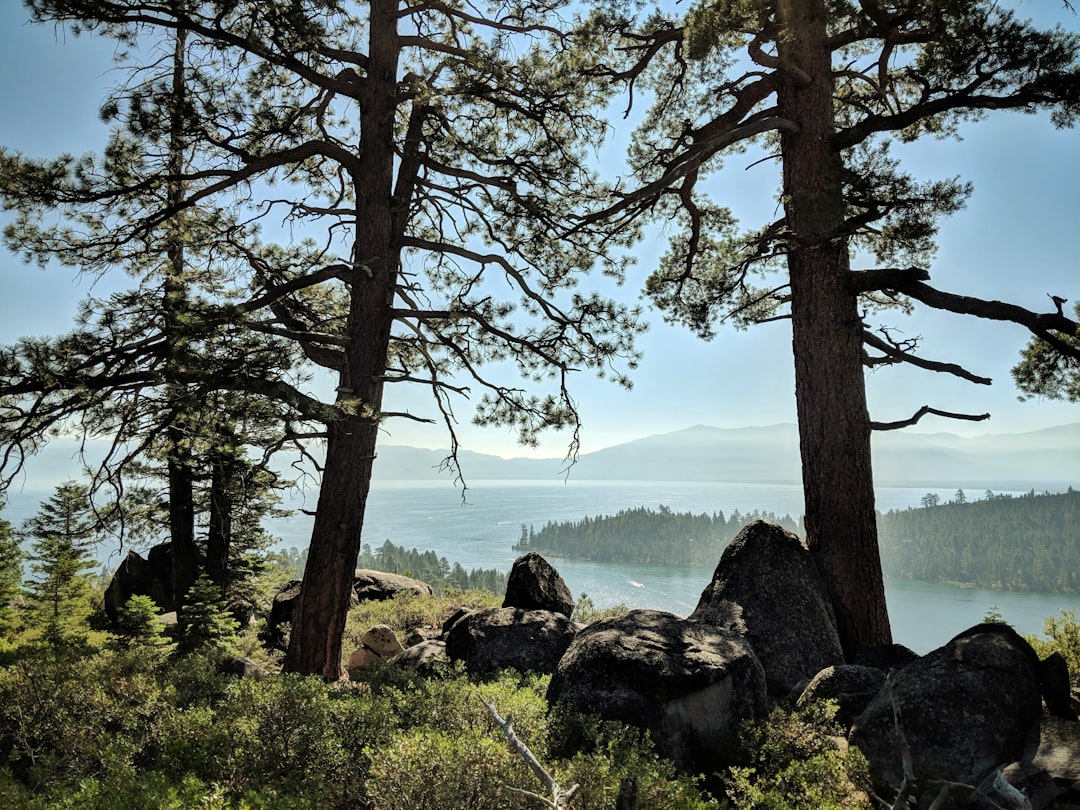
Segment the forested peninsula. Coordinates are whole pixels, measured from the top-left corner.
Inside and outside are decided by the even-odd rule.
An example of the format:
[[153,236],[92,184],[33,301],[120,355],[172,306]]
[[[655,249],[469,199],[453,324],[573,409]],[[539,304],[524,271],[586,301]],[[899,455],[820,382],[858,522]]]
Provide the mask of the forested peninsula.
[[[1021,496],[997,495],[988,490],[977,500],[969,499],[961,489],[948,503],[928,494],[919,507],[877,514],[885,577],[921,581],[947,581],[987,588],[1080,594],[1080,492],[1070,489],[1066,492],[1037,494],[1034,490]],[[801,532],[800,520],[766,512],[694,514],[674,512],[664,505],[655,510],[645,507],[623,510],[612,516],[586,517],[578,521],[550,522],[538,530],[524,525],[515,551],[536,551],[550,556],[600,561],[671,566],[715,565],[726,546],[744,525],[759,518],[775,522],[794,532]]]

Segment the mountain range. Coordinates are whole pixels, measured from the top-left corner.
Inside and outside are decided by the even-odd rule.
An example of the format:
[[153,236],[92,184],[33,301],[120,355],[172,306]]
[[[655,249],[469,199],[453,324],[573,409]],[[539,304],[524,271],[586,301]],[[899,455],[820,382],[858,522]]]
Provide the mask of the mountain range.
[[[919,486],[1021,489],[1080,485],[1080,422],[1026,433],[963,437],[947,433],[924,434],[895,431],[876,433],[873,440],[875,483],[882,486]],[[719,428],[701,425],[647,437],[581,455],[568,474],[578,480],[633,480],[797,484],[801,481],[797,427],[786,423],[763,427]],[[566,464],[557,459],[505,458],[462,450],[458,454],[466,480],[549,480],[565,475]],[[446,477],[438,468],[448,451],[393,445],[381,445],[374,471],[377,480],[416,480]]]

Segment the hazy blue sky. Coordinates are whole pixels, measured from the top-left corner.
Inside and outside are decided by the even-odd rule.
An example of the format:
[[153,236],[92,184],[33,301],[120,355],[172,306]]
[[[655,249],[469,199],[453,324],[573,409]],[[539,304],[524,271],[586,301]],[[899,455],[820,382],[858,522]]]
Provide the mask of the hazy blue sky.
[[[933,284],[950,291],[1009,301],[1040,312],[1052,309],[1047,292],[1080,300],[1080,134],[1054,130],[1043,116],[1000,114],[964,130],[964,141],[926,142],[902,150],[905,166],[921,179],[959,176],[974,183],[976,191],[965,211],[942,223],[939,254],[931,269]],[[789,326],[781,320],[743,333],[727,329],[709,344],[649,313],[652,328],[640,343],[645,355],[631,393],[582,373],[573,387],[584,418],[583,448],[586,452],[642,436],[700,424],[731,427],[795,421]],[[0,145],[41,157],[100,150],[106,134],[96,115],[104,91],[123,75],[113,69],[111,43],[86,37],[76,38],[61,28],[25,25],[22,5],[6,0],[0,6]],[[966,434],[1022,432],[1080,420],[1079,407],[1051,401],[1019,403],[1008,372],[1029,336],[1018,327],[922,310],[914,317],[892,314],[887,321],[908,335],[923,335],[923,355],[959,363],[996,381],[990,388],[907,368],[881,369],[868,379],[873,419],[885,421],[905,418],[924,404],[948,410],[993,413],[992,421],[973,423],[926,418],[915,430]],[[20,335],[54,333],[68,329],[77,303],[91,285],[64,269],[39,270],[0,249],[0,342],[8,343]],[[758,226],[775,214],[776,167],[773,162],[747,168],[751,160],[734,157],[712,183],[745,224]],[[471,428],[467,402],[457,408],[464,446],[479,451],[521,456],[511,433]],[[387,426],[387,442],[433,447],[446,446],[442,431],[396,421]],[[655,257],[664,249],[659,236],[640,247],[640,265],[620,294],[634,301]],[[1077,18],[1049,0],[1021,4],[1022,12],[1048,14],[1073,29],[1080,28]],[[420,399],[395,391],[386,408],[432,413]],[[559,456],[565,451],[565,439],[552,435],[534,455]]]

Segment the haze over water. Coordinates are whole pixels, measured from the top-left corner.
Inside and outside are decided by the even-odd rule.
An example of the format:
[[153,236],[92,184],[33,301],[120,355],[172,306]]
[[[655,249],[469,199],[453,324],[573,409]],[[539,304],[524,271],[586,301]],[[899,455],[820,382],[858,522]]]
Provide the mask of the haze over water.
[[[520,536],[522,525],[540,527],[549,521],[579,520],[586,516],[610,515],[627,508],[668,506],[674,512],[722,512],[729,517],[737,509],[743,514],[756,510],[798,517],[802,510],[802,488],[791,485],[677,482],[577,481],[572,478],[566,481],[472,481],[463,505],[460,491],[446,481],[374,482],[370,496],[362,541],[376,548],[387,539],[404,548],[431,549],[466,568],[509,569],[517,554],[512,547]],[[893,580],[885,582],[895,639],[923,654],[981,620],[992,606],[1021,633],[1041,633],[1044,619],[1064,609],[1080,610],[1080,596],[966,588],[944,583],[917,583]],[[585,592],[600,608],[622,603],[632,608],[654,608],[685,615],[693,610],[712,573],[712,567],[663,567],[552,558],[576,598]],[[956,488],[878,487],[876,504],[881,512],[917,506],[925,493],[934,492],[945,502],[953,497]],[[305,547],[309,539],[311,518],[298,515],[274,526],[285,546]],[[983,496],[983,491],[965,492],[971,501]],[[1002,489],[995,494],[1021,494]]]

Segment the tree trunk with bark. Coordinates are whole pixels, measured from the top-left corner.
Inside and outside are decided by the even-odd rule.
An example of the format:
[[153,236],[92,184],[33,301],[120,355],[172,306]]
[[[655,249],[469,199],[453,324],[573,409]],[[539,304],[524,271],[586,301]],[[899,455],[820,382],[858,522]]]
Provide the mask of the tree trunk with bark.
[[[163,286],[163,303],[166,352],[165,374],[168,397],[173,409],[173,416],[166,432],[170,531],[173,572],[173,588],[179,617],[182,621],[186,594],[198,575],[198,554],[195,540],[194,473],[188,417],[192,407],[191,398],[186,385],[178,381],[187,359],[187,341],[184,322],[188,303],[188,291],[185,278],[186,264],[183,236],[182,214],[176,214],[169,226],[171,232],[167,239],[165,276]],[[184,30],[176,32],[174,44],[168,168],[171,178],[181,177],[184,167],[183,142],[183,105],[186,86],[184,74],[186,38]],[[177,208],[185,195],[182,181],[171,180],[168,187],[168,205]]]
[[781,134],[785,217],[791,233],[788,261],[791,284],[793,345],[807,540],[829,586],[844,650],[849,657],[860,649],[892,642],[879,557],[871,460],[871,428],[865,393],[861,321],[849,282],[849,246],[841,231],[844,215],[842,162],[830,144],[835,129],[831,54],[826,35],[826,12],[823,0],[781,0],[779,7],[782,31],[778,46],[782,77],[777,93],[782,116],[799,123],[799,132]]
[[285,670],[337,679],[341,676],[341,642],[350,601],[367,497],[371,481],[392,322],[392,312],[401,252],[401,236],[396,232],[393,200],[395,95],[399,52],[396,0],[372,0],[370,13],[369,60],[360,99],[361,133],[358,165],[354,178],[357,218],[350,289],[351,295],[344,362],[339,378],[338,405],[350,414],[328,424],[327,452],[314,526],[298,604],[295,610]]
[[232,536],[232,516],[234,505],[233,490],[236,474],[235,437],[226,426],[220,424],[216,435],[217,445],[210,453],[211,472],[205,567],[207,575],[225,597],[229,584],[229,561]]

